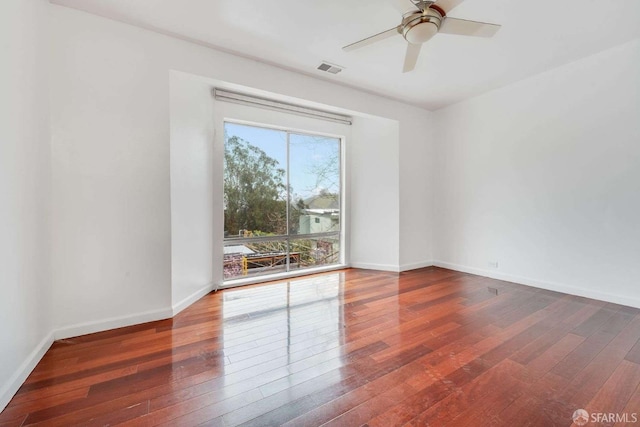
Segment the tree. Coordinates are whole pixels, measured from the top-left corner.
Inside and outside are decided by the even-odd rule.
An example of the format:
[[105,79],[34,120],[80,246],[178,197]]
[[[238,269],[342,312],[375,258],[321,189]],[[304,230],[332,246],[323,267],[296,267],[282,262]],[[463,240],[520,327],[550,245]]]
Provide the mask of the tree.
[[[316,195],[316,197],[320,196],[321,198],[339,203],[340,179],[340,160],[339,145],[335,150],[323,156],[323,160],[317,162],[309,167],[308,174],[315,176],[315,187],[311,190],[315,192],[320,191]],[[316,137],[318,141],[326,141],[325,137]]]
[[285,181],[285,170],[279,167],[278,161],[268,156],[263,150],[236,136],[226,137],[224,159],[225,164],[224,173],[224,185],[225,207],[224,224],[226,232],[230,235],[238,235],[241,230],[256,231],[267,233],[283,234],[286,230],[286,214],[287,192]]
[[[262,149],[239,137],[225,135],[224,168],[224,224],[226,236],[238,236],[243,230],[249,232],[251,236],[280,235],[287,234],[287,222],[291,236],[298,234],[300,216],[310,206],[300,197],[295,195],[291,188],[286,186],[286,173],[277,160],[271,157]],[[290,252],[295,255],[298,268],[337,262],[339,252],[334,250],[332,238],[315,239],[293,238],[289,240],[270,240],[245,243],[247,247],[258,253],[283,253]],[[331,187],[334,182],[338,182],[334,175],[338,176],[337,155],[315,168],[317,184],[327,183]],[[242,256],[231,254],[225,257],[224,277],[235,277],[240,275]],[[322,197],[335,196],[324,191]],[[289,204],[289,221],[287,221],[287,204]]]
[[337,194],[340,187],[340,164],[339,153],[336,151],[330,155],[322,162],[314,164],[310,169],[310,174],[315,175],[315,189],[319,189],[327,194]]

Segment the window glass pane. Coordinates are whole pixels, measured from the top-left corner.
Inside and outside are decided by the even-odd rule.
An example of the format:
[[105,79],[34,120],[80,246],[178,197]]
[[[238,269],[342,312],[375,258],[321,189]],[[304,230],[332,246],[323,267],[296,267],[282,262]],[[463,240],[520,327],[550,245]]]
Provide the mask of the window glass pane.
[[289,162],[291,201],[289,228],[290,234],[306,234],[340,231],[340,139],[313,135],[290,134]]
[[[340,208],[341,191],[340,138],[300,134],[226,122],[225,127],[224,180],[224,249],[223,272],[224,280],[261,276],[340,263]],[[311,236],[322,232],[323,236]]]
[[286,153],[286,132],[275,130],[229,123],[225,123],[224,184],[224,225],[225,237],[241,237],[286,234],[286,202],[287,198],[286,177],[287,158]]
[[[245,243],[240,244],[232,241],[225,242],[224,249],[224,257],[223,274],[225,280],[237,278],[260,276],[268,274],[287,272],[287,244],[285,240],[271,240],[269,241]],[[290,260],[290,264],[291,268],[296,268],[299,264],[299,260],[297,255],[291,255]]]
[[[324,266],[338,263],[340,260],[340,239],[338,234],[334,235],[336,236],[308,238],[303,239],[293,238],[290,241],[290,248],[292,259],[298,261],[295,268],[307,268]],[[292,263],[292,269],[295,267]]]

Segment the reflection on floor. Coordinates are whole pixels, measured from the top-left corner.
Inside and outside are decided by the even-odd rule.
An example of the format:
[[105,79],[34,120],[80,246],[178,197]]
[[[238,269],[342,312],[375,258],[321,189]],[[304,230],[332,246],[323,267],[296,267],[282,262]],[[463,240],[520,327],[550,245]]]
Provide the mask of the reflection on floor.
[[360,270],[350,270],[211,293],[175,318],[56,342],[0,417],[0,425],[165,425],[175,426],[208,425],[329,425],[344,426],[441,425],[569,426],[573,412],[581,407],[590,413],[611,412],[631,417],[640,410],[640,310],[431,267],[400,274]]

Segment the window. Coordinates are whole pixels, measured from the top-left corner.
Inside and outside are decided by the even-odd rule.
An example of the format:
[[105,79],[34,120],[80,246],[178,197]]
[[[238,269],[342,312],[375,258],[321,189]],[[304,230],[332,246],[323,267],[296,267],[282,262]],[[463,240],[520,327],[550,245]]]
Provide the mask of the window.
[[340,263],[341,221],[341,138],[282,130],[236,123],[227,121],[224,125],[225,136],[224,157],[224,245],[223,272],[225,280],[312,268]]

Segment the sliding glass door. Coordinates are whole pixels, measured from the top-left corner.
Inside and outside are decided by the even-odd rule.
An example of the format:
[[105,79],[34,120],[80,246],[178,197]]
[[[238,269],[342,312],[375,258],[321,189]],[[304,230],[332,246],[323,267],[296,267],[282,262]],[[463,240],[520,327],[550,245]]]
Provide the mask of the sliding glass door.
[[261,127],[231,122],[224,122],[224,244],[223,273],[226,280],[295,271],[340,263],[341,221],[341,138]]

